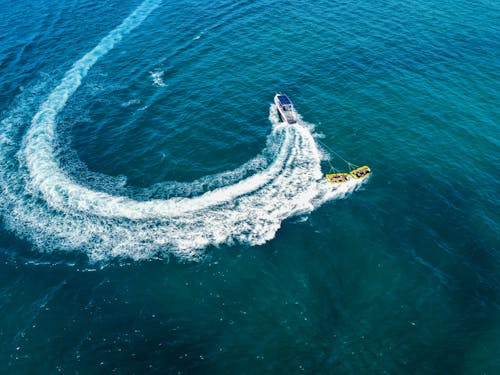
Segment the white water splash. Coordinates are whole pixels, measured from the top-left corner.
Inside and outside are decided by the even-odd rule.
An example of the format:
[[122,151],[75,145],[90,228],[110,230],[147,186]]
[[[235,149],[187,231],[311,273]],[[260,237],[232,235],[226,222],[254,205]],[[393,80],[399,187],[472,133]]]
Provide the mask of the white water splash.
[[[70,178],[60,167],[54,148],[57,129],[56,117],[72,94],[77,90],[89,69],[125,35],[138,26],[160,2],[147,0],[91,51],[75,63],[41,106],[24,138],[21,149],[17,150],[18,166],[11,162],[18,125],[13,117],[1,121],[4,132],[0,139],[1,171],[0,181],[2,192],[0,206],[7,226],[34,242],[41,249],[84,250],[92,260],[101,260],[122,256],[138,259],[149,258],[159,253],[172,254],[188,259],[195,259],[203,255],[202,249],[211,245],[242,243],[253,245],[261,244],[273,238],[284,219],[299,214],[307,213],[329,199],[345,197],[362,183],[352,180],[335,188],[324,180],[320,165],[322,155],[312,135],[312,127],[301,120],[293,125],[280,123],[274,106],[271,106],[269,119],[273,126],[263,153],[269,157],[258,156],[238,169],[214,176],[206,176],[203,182],[215,188],[192,198],[177,198],[140,201],[83,186]],[[195,191],[200,180],[185,188]],[[219,179],[225,182],[218,184]]]
[[121,104],[121,106],[125,108],[129,107],[133,105],[138,105],[142,102],[141,101],[140,99],[132,99],[128,101]]
[[154,72],[150,72],[152,80],[153,80],[153,85],[157,87],[165,87],[166,85],[163,80],[164,71],[155,71]]

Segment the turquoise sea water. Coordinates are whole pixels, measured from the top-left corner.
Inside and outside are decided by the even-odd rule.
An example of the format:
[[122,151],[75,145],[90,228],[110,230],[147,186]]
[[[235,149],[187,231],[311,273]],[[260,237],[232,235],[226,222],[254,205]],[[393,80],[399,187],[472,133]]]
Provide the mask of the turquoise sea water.
[[[375,373],[494,374],[500,372],[499,137],[500,6],[495,1],[238,1],[96,0],[0,2],[0,373],[89,373],[256,374],[271,373],[352,374]],[[331,167],[347,168],[341,158],[372,168],[373,174],[366,182],[334,188],[321,178]],[[277,90],[288,93],[301,116],[298,126],[279,123],[271,101]]]

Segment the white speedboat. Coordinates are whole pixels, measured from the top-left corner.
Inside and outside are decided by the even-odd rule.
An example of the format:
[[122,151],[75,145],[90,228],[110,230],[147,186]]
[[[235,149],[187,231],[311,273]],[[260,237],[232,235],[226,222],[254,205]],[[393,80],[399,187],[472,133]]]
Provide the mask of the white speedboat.
[[274,101],[276,105],[282,121],[289,123],[287,124],[292,124],[297,122],[297,114],[295,111],[293,104],[289,98],[285,94],[277,93],[274,98]]

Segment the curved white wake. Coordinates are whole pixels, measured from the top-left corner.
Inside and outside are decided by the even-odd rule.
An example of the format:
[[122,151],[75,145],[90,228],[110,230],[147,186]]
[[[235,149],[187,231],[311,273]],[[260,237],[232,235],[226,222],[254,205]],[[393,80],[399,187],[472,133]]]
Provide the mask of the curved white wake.
[[147,0],[93,49],[75,63],[41,106],[25,136],[22,149],[18,153],[19,164],[14,172],[8,160],[13,141],[9,137],[16,125],[3,120],[6,135],[0,140],[2,163],[1,185],[3,193],[1,207],[8,225],[19,233],[24,234],[43,248],[84,249],[92,259],[104,259],[111,256],[128,256],[136,259],[149,257],[162,251],[192,258],[201,255],[199,250],[207,246],[237,242],[251,244],[261,244],[274,237],[283,220],[295,214],[309,212],[326,200],[343,196],[357,187],[360,182],[351,181],[334,190],[331,185],[324,181],[320,166],[322,156],[311,133],[311,128],[302,122],[292,125],[280,123],[272,107],[270,117],[273,127],[265,152],[273,155],[272,160],[261,171],[241,180],[241,171],[233,174],[226,172],[225,176],[234,176],[230,183],[193,198],[174,198],[163,200],[137,201],[129,198],[87,188],[74,181],[61,169],[54,150],[57,126],[56,117],[65,105],[68,99],[78,88],[91,67],[128,33],[138,26],[160,2],[156,0]]

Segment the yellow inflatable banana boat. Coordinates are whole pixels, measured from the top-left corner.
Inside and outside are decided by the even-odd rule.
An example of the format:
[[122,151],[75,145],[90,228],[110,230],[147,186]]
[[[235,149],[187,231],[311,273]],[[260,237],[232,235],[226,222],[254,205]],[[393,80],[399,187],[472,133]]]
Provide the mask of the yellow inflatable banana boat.
[[343,183],[349,180],[350,178],[350,176],[346,173],[336,173],[332,174],[326,174],[326,176],[325,176],[327,181],[333,184],[338,184]]
[[370,168],[367,166],[364,166],[360,167],[351,171],[350,170],[350,174],[353,178],[358,179],[363,179],[367,177],[371,172]]

